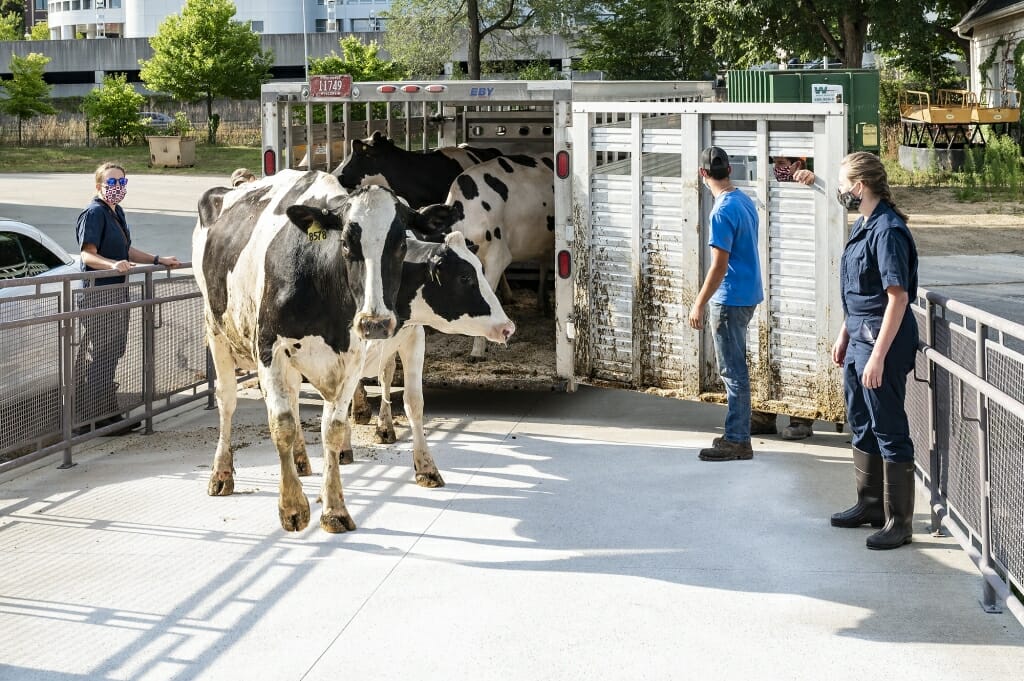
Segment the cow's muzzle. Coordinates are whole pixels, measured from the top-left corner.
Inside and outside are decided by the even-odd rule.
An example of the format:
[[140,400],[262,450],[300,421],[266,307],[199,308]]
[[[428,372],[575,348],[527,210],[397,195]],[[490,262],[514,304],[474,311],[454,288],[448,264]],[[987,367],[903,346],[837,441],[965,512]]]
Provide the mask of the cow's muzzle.
[[490,341],[505,344],[515,332],[516,328],[515,324],[511,321],[507,321],[503,323],[495,324],[490,330],[486,337]]
[[396,320],[393,315],[383,316],[360,315],[356,320],[356,330],[358,335],[365,340],[374,340],[389,339],[395,334],[396,328]]

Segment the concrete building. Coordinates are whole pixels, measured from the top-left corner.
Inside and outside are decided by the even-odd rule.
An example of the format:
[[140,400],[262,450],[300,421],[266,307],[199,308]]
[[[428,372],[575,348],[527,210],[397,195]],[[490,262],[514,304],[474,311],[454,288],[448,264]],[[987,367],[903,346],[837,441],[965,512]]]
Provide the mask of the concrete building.
[[[390,5],[390,0],[294,0],[288,3],[277,0],[235,0],[237,21],[250,21],[254,32],[267,35],[326,32],[379,32],[385,27],[381,15]],[[35,3],[42,3],[47,8],[51,39],[71,39],[81,36],[88,38],[148,38],[156,33],[159,25],[167,16],[181,12],[185,0],[29,0]]]
[[48,0],[24,0],[24,12],[23,14],[26,33],[28,33],[35,24],[43,21],[47,21],[48,9]]

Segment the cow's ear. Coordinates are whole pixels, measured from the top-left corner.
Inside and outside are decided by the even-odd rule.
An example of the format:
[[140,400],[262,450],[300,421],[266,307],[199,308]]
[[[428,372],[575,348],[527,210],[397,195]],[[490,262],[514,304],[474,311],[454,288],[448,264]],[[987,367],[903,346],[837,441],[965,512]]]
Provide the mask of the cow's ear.
[[356,139],[351,140],[351,150],[353,154],[359,154],[366,153],[367,146],[362,140]]
[[439,241],[439,237],[449,234],[452,223],[452,208],[444,204],[434,204],[420,209],[417,221],[417,229],[422,232],[424,240]]
[[332,212],[323,208],[317,208],[298,204],[287,207],[286,213],[293,224],[303,230],[313,241],[312,235],[321,233],[325,230],[341,230],[343,226],[341,220]]
[[471,253],[476,254],[479,249],[478,245],[463,235],[459,230],[448,234],[445,238],[445,244],[447,248],[454,250],[460,245],[464,244],[465,246]]
[[374,131],[370,139],[372,144],[384,143],[387,142],[387,137],[380,131]]

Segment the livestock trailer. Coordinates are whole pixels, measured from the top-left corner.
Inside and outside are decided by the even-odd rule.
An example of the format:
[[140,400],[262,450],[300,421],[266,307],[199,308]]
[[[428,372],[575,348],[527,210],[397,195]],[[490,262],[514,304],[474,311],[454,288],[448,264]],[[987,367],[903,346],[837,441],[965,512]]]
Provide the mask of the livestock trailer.
[[[264,174],[298,166],[330,171],[340,164],[351,141],[381,131],[411,151],[463,144],[512,152],[548,152],[554,155],[555,218],[554,309],[552,318],[517,299],[505,306],[520,328],[507,349],[492,345],[484,362],[469,362],[469,338],[429,335],[425,382],[432,385],[574,390],[579,383],[628,388],[689,399],[723,399],[710,332],[691,330],[686,317],[710,261],[706,222],[713,200],[697,176],[699,151],[712,143],[730,153],[735,185],[754,199],[760,215],[760,244],[765,297],[750,328],[749,355],[754,408],[841,422],[844,418],[840,373],[830,361],[830,348],[842,322],[837,270],[847,232],[845,214],[834,199],[836,168],[846,149],[846,109],[844,104],[715,103],[710,82],[476,81],[357,83],[329,76],[327,82],[264,85],[262,95]],[[775,155],[811,157],[820,179],[818,189],[774,180],[769,159]]]

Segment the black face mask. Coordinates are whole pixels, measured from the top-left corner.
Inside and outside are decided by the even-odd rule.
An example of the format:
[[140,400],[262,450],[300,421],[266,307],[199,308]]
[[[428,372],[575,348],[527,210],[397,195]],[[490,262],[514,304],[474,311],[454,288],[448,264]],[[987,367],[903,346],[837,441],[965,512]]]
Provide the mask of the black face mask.
[[837,189],[837,202],[848,211],[855,211],[859,209],[862,201],[862,197],[855,196],[851,191],[842,192]]

